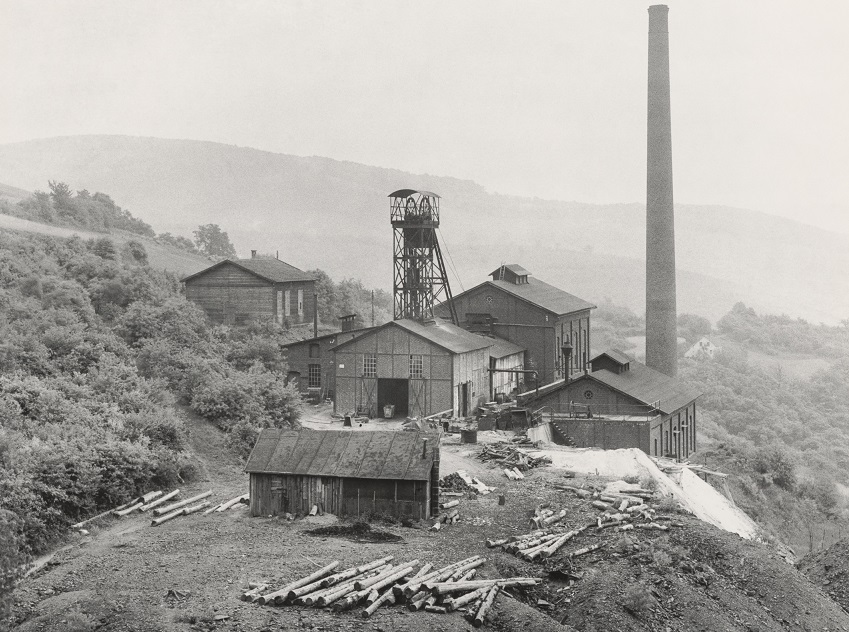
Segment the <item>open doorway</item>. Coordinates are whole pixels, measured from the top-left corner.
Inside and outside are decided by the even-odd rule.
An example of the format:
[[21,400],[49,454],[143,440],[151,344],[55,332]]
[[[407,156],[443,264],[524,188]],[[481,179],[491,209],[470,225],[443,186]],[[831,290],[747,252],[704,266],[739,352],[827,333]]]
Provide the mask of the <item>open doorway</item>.
[[409,408],[409,382],[407,379],[385,378],[378,378],[377,395],[378,399],[379,413],[382,413],[384,406],[388,404],[394,405],[395,416],[407,416]]

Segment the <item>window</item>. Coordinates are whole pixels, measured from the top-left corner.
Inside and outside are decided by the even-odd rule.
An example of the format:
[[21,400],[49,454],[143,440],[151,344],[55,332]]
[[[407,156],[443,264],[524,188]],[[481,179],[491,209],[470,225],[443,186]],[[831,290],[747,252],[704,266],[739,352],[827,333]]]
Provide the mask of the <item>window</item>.
[[362,370],[363,377],[373,378],[376,377],[376,354],[372,353],[367,353],[363,355],[363,372]]
[[423,377],[423,362],[422,355],[418,354],[410,355],[410,379],[419,378],[419,379]]
[[283,320],[283,290],[277,290],[276,295],[276,309],[277,319],[278,323],[282,324]]
[[320,358],[320,345],[316,343],[311,343],[309,346],[309,358]]
[[286,290],[284,293],[284,312],[285,316],[291,315],[291,302],[290,291]]
[[321,364],[308,364],[308,388],[321,388]]
[[298,306],[298,315],[301,316],[304,314],[304,301],[303,290],[299,288],[297,297],[298,303],[297,308]]

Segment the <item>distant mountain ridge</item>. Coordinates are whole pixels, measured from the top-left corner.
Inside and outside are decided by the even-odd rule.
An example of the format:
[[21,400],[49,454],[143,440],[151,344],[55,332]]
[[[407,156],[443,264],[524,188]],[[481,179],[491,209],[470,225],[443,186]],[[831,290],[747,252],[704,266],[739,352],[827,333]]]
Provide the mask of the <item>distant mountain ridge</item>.
[[[491,193],[472,181],[417,174],[318,157],[301,157],[209,142],[116,136],[74,136],[0,145],[0,181],[15,188],[46,190],[48,179],[65,181],[73,188],[104,192],[159,231],[189,235],[199,224],[220,223],[243,256],[251,249],[280,254],[281,258],[303,269],[322,268],[335,278],[360,278],[368,285],[391,287],[392,236],[387,195],[398,188],[423,188],[442,195],[441,236],[465,288],[481,282],[489,271],[502,262],[519,262],[540,278],[593,302],[607,298],[641,312],[644,308],[645,209],[643,204],[599,205],[515,197]],[[741,300],[759,310],[830,322],[849,317],[849,237],[764,213],[726,207],[677,204],[676,209],[676,249],[678,268],[679,312],[694,312],[716,319]]]

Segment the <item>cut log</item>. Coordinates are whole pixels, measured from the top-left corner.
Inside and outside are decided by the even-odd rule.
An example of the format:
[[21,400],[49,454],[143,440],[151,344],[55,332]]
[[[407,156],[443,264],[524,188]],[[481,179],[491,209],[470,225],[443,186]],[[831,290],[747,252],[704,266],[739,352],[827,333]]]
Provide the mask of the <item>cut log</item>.
[[491,587],[482,587],[459,597],[446,599],[443,603],[449,613],[468,604],[484,597]]
[[429,592],[423,590],[409,598],[407,602],[407,609],[410,611],[417,611],[423,608],[425,604],[430,597],[431,596]]
[[509,469],[506,468],[503,470],[505,475],[511,480],[517,480],[517,478],[514,472],[513,472]]
[[359,591],[373,584],[378,580],[391,574],[399,569],[399,567],[391,564],[389,564],[377,575],[373,575],[368,578],[360,578],[355,580],[354,585],[355,590]]
[[184,508],[181,510],[183,515],[189,515],[196,512],[208,507],[212,504],[208,501],[204,501],[195,506],[189,507]]
[[314,504],[311,509],[309,513],[310,516],[316,516],[318,512],[318,505]]
[[166,502],[180,493],[180,489],[176,489],[142,506],[140,509],[141,512],[145,512]]
[[558,538],[555,542],[544,549],[541,553],[541,558],[548,558],[561,548],[564,544],[578,535],[588,528],[588,524],[584,526],[571,531]]
[[569,553],[568,556],[571,558],[577,557],[594,551],[602,547],[604,543],[600,543],[591,545],[581,549]]
[[524,479],[525,477],[523,473],[516,467],[515,466],[512,470],[515,475],[516,475],[517,479]]
[[291,583],[276,591],[264,595],[258,600],[262,605],[276,600],[277,596],[285,598],[291,590],[306,585],[331,573],[341,562],[335,561],[303,578]]
[[490,587],[498,583],[501,587],[514,586],[532,586],[541,582],[540,578],[520,577],[489,580],[479,580],[463,582],[446,582],[430,584],[429,587],[431,594],[441,595],[459,592],[465,592],[483,587]]
[[433,613],[445,614],[447,611],[445,607],[441,606],[427,604],[424,608],[425,611]]
[[489,548],[493,548],[507,544],[509,540],[505,538],[506,539],[499,539],[495,540],[487,539],[486,542],[486,546]]
[[216,511],[221,505],[221,504],[217,505],[214,505],[207,509],[203,512],[203,515],[207,515]]
[[445,503],[440,503],[439,508],[445,510],[443,509],[448,509],[452,507],[458,506],[460,504],[459,500],[456,499]]
[[378,609],[384,605],[393,605],[395,602],[395,596],[392,590],[388,590],[364,610],[362,614],[363,618],[368,618]]
[[484,624],[485,618],[491,607],[500,589],[500,585],[495,585],[490,590],[477,612],[472,623],[475,628],[480,627]]
[[113,512],[115,516],[123,517],[139,509],[143,506],[143,503],[137,502],[136,503],[124,509],[115,511]]
[[355,606],[368,596],[371,591],[379,591],[405,576],[411,574],[418,563],[418,559],[395,568],[390,574],[376,577],[369,581],[373,583],[347,596],[341,601],[334,605],[334,610],[340,611],[349,609]]
[[255,586],[249,590],[243,593],[241,598],[243,601],[247,601],[251,602],[260,596],[262,592],[268,589],[269,585],[264,583]]
[[608,503],[603,502],[599,500],[594,500],[591,504],[593,505],[592,506],[600,510],[606,510],[610,509],[612,505]]
[[134,499],[124,504],[91,517],[80,522],[76,523],[71,526],[72,529],[79,529],[91,522],[107,516],[137,503],[137,499]]
[[179,508],[181,508],[208,497],[212,495],[212,491],[210,490],[179,502],[173,503],[164,507],[160,507],[153,510],[154,515],[159,516],[170,513]]
[[[356,580],[362,578],[355,578],[328,589],[313,602],[321,607],[333,604],[336,601],[355,591],[354,584]],[[380,574],[385,570],[388,564],[368,572],[364,577],[372,577]]]
[[158,526],[163,523],[182,515],[182,508],[177,509],[169,513],[153,519],[151,522],[151,526]]
[[321,587],[325,588],[342,582],[348,579],[353,578],[366,572],[382,566],[394,558],[390,555],[359,566],[350,568],[320,580]]
[[555,523],[560,522],[567,514],[566,510],[564,509],[557,514],[544,518],[543,523],[544,526],[548,526]]
[[438,581],[442,581],[451,575],[458,567],[475,560],[481,557],[477,555],[449,565],[440,569],[433,571],[423,576],[417,577],[415,581],[411,581],[406,584],[403,589],[403,593],[405,597],[409,598],[417,593],[422,589],[423,583],[439,577]]
[[649,530],[654,530],[667,531],[669,530],[669,526],[659,524],[652,522],[648,523],[634,525],[638,528]]
[[139,502],[145,504],[149,503],[154,499],[162,495],[164,493],[159,490],[155,491],[149,492],[140,497]]
[[239,504],[243,499],[249,499],[249,494],[243,494],[220,504],[216,509],[217,512],[222,512],[230,508],[235,505]]

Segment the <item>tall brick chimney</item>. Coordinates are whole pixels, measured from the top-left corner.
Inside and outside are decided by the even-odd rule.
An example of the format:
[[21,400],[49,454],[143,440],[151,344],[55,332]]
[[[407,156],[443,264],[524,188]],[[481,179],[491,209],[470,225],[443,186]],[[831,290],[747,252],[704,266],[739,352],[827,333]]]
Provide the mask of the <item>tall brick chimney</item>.
[[668,7],[664,5],[649,6],[648,65],[647,177],[646,334],[646,363],[649,367],[673,377],[677,374],[677,328],[672,159],[668,26]]

